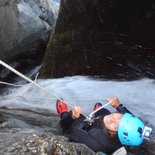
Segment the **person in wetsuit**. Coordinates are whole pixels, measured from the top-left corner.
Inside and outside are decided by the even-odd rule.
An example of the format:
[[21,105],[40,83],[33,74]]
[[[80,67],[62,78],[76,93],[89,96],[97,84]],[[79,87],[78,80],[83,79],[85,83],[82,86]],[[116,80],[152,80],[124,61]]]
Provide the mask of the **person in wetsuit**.
[[[127,138],[128,134],[128,132],[124,132],[124,124],[126,127],[126,123],[122,124],[123,126],[121,130],[119,128],[120,122],[124,116],[125,113],[125,117],[127,113],[127,118],[132,117],[133,116],[128,116],[128,115],[132,115],[130,111],[119,102],[118,98],[114,97],[108,99],[104,102],[109,102],[112,107],[116,108],[117,112],[113,113],[112,113],[108,110],[104,108],[100,109],[99,111],[95,113],[94,120],[93,124],[89,124],[86,120],[85,122],[85,116],[82,115],[82,108],[78,106],[76,106],[70,111],[69,112],[67,106],[63,101],[57,100],[56,107],[60,117],[61,118],[60,123],[62,127],[63,131],[64,134],[68,135],[69,139],[73,142],[82,143],[86,145],[90,148],[95,152],[103,152],[107,154],[111,154],[122,146],[123,142],[128,143],[132,145],[132,141],[131,140]],[[99,102],[97,102],[94,107],[94,111],[95,110],[101,107],[103,105]],[[118,133],[118,129],[120,130],[119,135]],[[127,122],[129,122],[128,119]],[[125,133],[126,135],[123,134]]]

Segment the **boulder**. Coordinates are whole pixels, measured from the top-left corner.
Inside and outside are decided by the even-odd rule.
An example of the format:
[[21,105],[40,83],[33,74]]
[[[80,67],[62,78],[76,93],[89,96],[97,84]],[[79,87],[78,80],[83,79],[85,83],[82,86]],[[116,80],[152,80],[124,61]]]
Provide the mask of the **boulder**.
[[32,0],[34,1],[28,0],[4,0],[0,2],[0,36],[0,59],[5,61],[9,63],[10,62],[28,58],[36,60],[36,58],[37,58],[41,60],[43,55],[50,35],[54,27],[57,18],[59,6],[58,4],[51,0]]
[[133,79],[146,76],[149,77],[154,77],[155,71],[154,59],[155,55],[154,53],[155,47],[154,41],[155,39],[155,4],[153,0],[148,1],[134,0],[130,0],[126,1],[122,0],[112,0],[108,1],[104,0],[73,0],[75,1],[67,0],[61,0],[60,11],[55,30],[48,44],[44,58],[42,70],[42,78],[59,77],[77,75],[94,75],[116,79]]
[[[57,3],[52,0],[43,0],[45,1],[39,0],[4,0],[0,2],[0,59],[7,63],[11,66],[24,74],[26,74],[35,67],[41,64],[42,59],[50,36],[55,26],[55,23],[57,18],[59,7],[59,3]],[[14,74],[6,68],[0,65],[0,81],[14,82],[17,81],[17,75]],[[0,88],[2,89],[6,85],[1,85]],[[5,88],[4,91],[5,93]]]

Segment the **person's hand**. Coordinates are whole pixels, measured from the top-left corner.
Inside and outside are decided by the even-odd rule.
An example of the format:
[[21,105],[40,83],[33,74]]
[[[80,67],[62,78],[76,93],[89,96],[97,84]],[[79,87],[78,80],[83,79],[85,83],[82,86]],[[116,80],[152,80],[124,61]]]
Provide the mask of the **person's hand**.
[[110,105],[115,108],[117,108],[120,104],[120,103],[117,97],[112,97],[107,99],[109,100],[107,101],[111,102]]
[[79,106],[75,106],[74,108],[73,106],[72,113],[72,118],[75,119],[79,118],[81,113],[83,112],[82,108]]

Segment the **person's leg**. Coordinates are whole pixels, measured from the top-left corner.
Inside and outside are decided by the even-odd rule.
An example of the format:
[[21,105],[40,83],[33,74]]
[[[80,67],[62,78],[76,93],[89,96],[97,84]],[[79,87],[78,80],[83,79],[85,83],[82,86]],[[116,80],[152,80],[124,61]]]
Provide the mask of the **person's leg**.
[[56,103],[56,108],[60,118],[60,122],[61,126],[63,129],[64,130],[70,128],[71,124],[72,124],[73,120],[71,116],[72,114],[70,110],[69,112],[66,104],[67,103],[62,102],[64,101],[57,100]]
[[64,101],[58,100],[56,102],[56,108],[58,113],[61,119],[62,113],[68,112],[68,109],[66,103],[62,102]]
[[98,109],[102,106],[102,103],[100,102],[96,102],[98,103],[95,103],[94,107],[94,111]]
[[81,128],[83,127],[83,123],[84,117],[83,115],[79,115],[81,116],[77,119],[73,119],[72,116],[72,111],[68,111],[67,105],[62,101],[58,100],[57,99],[56,105],[57,111],[59,115],[61,120],[60,121],[61,127],[62,127],[64,132],[68,132],[72,130],[74,128]]
[[63,129],[65,129],[70,128],[74,120],[72,117],[72,112],[70,111],[68,112],[64,112],[62,113],[60,122]]

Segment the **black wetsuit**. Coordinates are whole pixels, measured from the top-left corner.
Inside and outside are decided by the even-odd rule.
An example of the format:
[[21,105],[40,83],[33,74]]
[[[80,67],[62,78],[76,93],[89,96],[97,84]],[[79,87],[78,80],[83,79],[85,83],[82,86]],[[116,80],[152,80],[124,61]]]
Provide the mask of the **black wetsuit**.
[[[95,119],[94,123],[90,126],[88,126],[88,124],[84,122],[85,118],[82,114],[78,119],[72,119],[71,112],[66,112],[62,114],[62,118],[60,122],[63,129],[64,134],[68,134],[70,139],[70,141],[80,143],[82,143],[86,145],[94,151],[97,152],[103,152],[109,154],[113,153],[115,151],[122,146],[118,139],[117,135],[113,136],[110,136],[109,133],[104,130],[103,123],[103,117],[111,113],[106,109],[104,108],[100,109],[95,115]],[[118,112],[123,114],[127,112],[131,113],[121,104],[117,107],[117,110]]]

